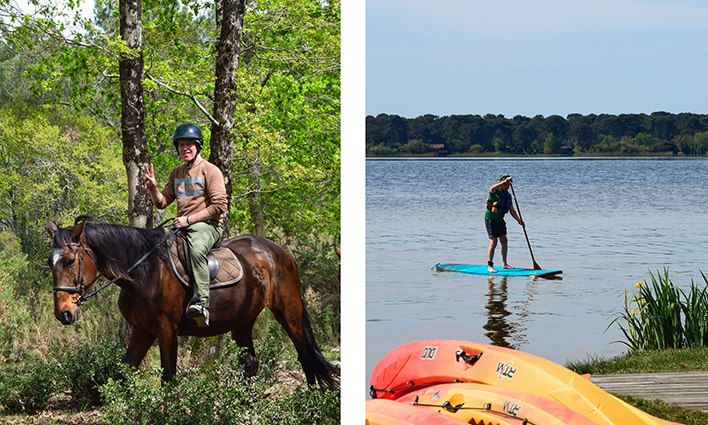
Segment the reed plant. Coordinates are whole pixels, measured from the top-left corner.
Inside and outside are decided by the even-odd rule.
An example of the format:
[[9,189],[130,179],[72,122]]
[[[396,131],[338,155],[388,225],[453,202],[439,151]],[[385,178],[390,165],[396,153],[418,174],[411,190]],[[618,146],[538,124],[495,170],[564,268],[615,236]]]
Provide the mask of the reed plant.
[[701,274],[706,285],[702,288],[697,287],[692,280],[690,289],[688,293],[685,297],[685,302],[681,305],[685,320],[684,333],[685,342],[688,346],[695,347],[704,347],[708,346],[708,280],[702,271]]
[[657,270],[656,274],[650,272],[651,282],[641,281],[636,284],[637,291],[629,293],[625,290],[623,307],[618,316],[613,319],[608,328],[617,322],[627,341],[617,341],[625,344],[632,350],[649,350],[680,349],[688,347],[708,347],[708,281],[705,275],[700,272],[706,285],[701,289],[692,279],[690,289],[686,292],[674,284],[668,268],[664,268],[661,272]]

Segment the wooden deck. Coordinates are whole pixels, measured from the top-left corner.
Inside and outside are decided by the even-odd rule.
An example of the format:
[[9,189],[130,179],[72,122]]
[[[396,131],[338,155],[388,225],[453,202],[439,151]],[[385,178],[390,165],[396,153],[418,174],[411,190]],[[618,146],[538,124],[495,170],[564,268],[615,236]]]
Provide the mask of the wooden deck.
[[648,400],[660,399],[673,404],[696,410],[708,412],[708,372],[700,372],[662,373],[637,374],[601,375],[591,376],[591,381],[606,391],[618,394],[636,396]]

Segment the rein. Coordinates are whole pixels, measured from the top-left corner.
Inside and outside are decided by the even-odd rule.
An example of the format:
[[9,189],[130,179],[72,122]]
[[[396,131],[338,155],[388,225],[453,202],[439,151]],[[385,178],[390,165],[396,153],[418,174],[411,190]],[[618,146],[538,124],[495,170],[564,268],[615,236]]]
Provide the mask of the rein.
[[[121,275],[115,278],[86,296],[84,294],[86,285],[85,284],[83,272],[83,257],[81,250],[83,248],[97,267],[97,262],[93,256],[83,243],[79,242],[80,243],[68,244],[71,246],[79,246],[79,277],[77,277],[77,284],[74,286],[54,286],[52,291],[59,292],[75,293],[80,295],[77,301],[78,305],[80,305],[96,295],[121,278]],[[159,246],[163,244],[178,232],[180,231],[180,228],[175,228],[161,241],[139,259],[127,270],[127,274],[129,274],[157,250]]]

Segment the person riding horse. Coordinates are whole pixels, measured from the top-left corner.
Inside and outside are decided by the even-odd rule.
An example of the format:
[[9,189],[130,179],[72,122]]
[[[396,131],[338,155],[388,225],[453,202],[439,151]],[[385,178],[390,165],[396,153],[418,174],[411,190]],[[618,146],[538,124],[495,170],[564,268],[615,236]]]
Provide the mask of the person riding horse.
[[177,127],[172,137],[174,146],[184,163],[176,167],[171,171],[167,184],[162,191],[158,191],[153,164],[145,165],[145,182],[155,206],[161,210],[177,200],[177,216],[174,221],[174,226],[184,229],[189,249],[192,272],[197,290],[197,297],[192,300],[187,310],[188,315],[194,317],[199,327],[209,326],[209,275],[207,255],[212,247],[221,237],[223,229],[222,224],[222,215],[227,209],[227,199],[224,178],[219,168],[202,158],[200,154],[203,144],[202,132],[196,124],[184,123]]

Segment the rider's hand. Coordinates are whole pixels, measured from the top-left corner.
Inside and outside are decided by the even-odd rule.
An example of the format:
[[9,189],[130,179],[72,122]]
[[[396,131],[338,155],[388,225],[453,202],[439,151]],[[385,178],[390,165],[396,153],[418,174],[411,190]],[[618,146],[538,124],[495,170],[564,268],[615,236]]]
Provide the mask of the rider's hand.
[[157,185],[156,180],[154,174],[154,165],[150,163],[150,167],[149,169],[147,164],[145,164],[145,171],[146,169],[145,178],[145,183],[149,188],[158,186]]

